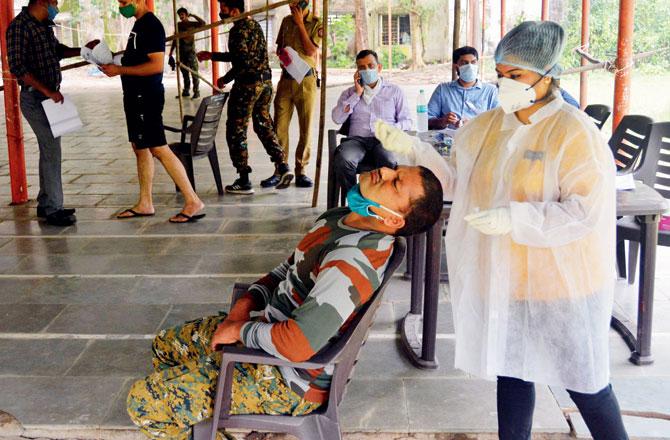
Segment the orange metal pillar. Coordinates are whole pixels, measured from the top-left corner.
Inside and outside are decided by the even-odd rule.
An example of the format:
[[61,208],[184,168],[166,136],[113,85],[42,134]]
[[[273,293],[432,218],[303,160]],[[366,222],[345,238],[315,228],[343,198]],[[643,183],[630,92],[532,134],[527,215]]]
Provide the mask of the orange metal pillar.
[[622,118],[629,112],[630,94],[631,74],[633,63],[633,41],[634,19],[634,0],[620,0],[619,13],[619,21],[617,55],[614,94],[613,125],[613,130],[617,127]]
[[502,39],[506,32],[505,24],[506,10],[506,2],[505,0],[501,0],[501,7],[500,28],[500,38]]
[[[582,12],[581,35],[581,41],[582,49],[588,52],[590,45],[590,31],[589,26],[590,4],[590,0],[582,0]],[[582,110],[585,108],[588,103],[588,72],[580,72],[580,106]],[[581,56],[581,65],[584,66],[587,64],[587,60]]]
[[[219,52],[219,31],[218,27],[211,28],[211,52]],[[210,0],[210,21],[213,23],[219,20],[218,11],[218,0]],[[219,77],[219,67],[218,63],[212,61],[212,83],[216,85]]]
[[548,18],[548,0],[542,0],[541,19],[543,21],[547,20]]
[[146,2],[147,6],[150,11],[155,12],[155,7],[154,0],[146,0]]
[[14,7],[13,0],[4,0],[0,6],[0,51],[2,55],[2,65],[5,113],[8,147],[8,157],[10,176],[10,182],[12,198],[12,204],[25,203],[28,199],[26,171],[21,114],[19,102],[19,88],[17,82],[10,72],[7,55],[6,31],[14,15]]

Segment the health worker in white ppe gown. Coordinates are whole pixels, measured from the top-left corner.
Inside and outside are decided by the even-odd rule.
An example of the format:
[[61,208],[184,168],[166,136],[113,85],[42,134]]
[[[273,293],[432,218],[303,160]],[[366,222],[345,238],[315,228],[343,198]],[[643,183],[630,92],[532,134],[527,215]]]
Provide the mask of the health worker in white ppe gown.
[[431,146],[379,121],[376,134],[386,149],[404,156],[408,162],[430,168],[442,180],[446,199],[454,201],[445,238],[456,335],[456,367],[479,377],[497,379],[499,436],[503,440],[530,440],[535,396],[534,383],[567,388],[596,440],[627,440],[617,401],[609,382],[608,335],[615,279],[615,223],[616,217],[615,166],[611,152],[595,126],[583,112],[563,102],[556,80],[561,70],[558,63],[564,47],[565,33],[558,23],[529,21],[518,25],[501,40],[495,52],[500,107],[482,114],[457,131],[450,160],[445,161]]

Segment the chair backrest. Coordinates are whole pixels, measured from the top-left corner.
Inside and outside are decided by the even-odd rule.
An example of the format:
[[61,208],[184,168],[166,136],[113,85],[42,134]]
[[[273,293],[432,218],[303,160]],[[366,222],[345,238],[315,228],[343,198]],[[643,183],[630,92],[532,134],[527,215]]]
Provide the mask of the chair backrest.
[[192,124],[190,133],[191,149],[191,153],[194,158],[208,154],[215,144],[215,140],[224,105],[228,99],[229,93],[223,93],[218,95],[214,95],[204,98],[201,102]]
[[643,156],[641,165],[635,173],[635,178],[658,191],[665,199],[670,199],[670,122],[651,123],[648,138],[648,145]]
[[361,349],[366,340],[377,310],[380,306],[383,294],[394,273],[402,262],[406,252],[406,240],[402,237],[396,237],[392,255],[387,265],[381,285],[374,293],[370,301],[363,306],[346,330],[340,337],[330,343],[310,360],[317,362],[323,362],[332,359],[336,364],[333,374],[329,395],[329,401],[325,413],[334,420],[334,414],[345,393],[346,387],[352,374]]
[[601,129],[609,117],[611,113],[611,107],[601,104],[592,104],[585,107],[584,111],[593,121],[598,128]]
[[635,171],[639,166],[647,144],[650,126],[649,125],[654,122],[651,118],[641,115],[626,115],[622,119],[609,141],[609,144],[619,171]]

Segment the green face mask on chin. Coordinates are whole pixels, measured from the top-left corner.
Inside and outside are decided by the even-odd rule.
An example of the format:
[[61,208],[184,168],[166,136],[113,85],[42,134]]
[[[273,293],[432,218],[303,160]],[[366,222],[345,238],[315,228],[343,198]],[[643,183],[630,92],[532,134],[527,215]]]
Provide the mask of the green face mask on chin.
[[125,6],[123,6],[119,7],[119,11],[121,15],[122,15],[126,18],[129,18],[134,16],[136,12],[136,6],[132,3]]

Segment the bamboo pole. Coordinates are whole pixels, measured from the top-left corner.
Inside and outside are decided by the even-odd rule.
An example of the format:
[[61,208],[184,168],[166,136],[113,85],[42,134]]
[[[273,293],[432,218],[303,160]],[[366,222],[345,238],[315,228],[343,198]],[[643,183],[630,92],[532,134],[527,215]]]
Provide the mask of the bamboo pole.
[[[179,103],[180,123],[183,121],[183,109],[182,94],[181,83],[180,70],[176,70],[177,79],[178,95],[177,95]],[[173,12],[173,21],[174,25],[175,33],[178,34],[178,20],[176,0],[172,0]],[[176,42],[177,49],[176,54],[176,63],[181,65],[180,58],[179,37]]]
[[184,68],[185,69],[191,73],[196,76],[208,85],[215,91],[219,93],[224,93],[224,89],[222,89],[217,86],[211,82],[205,77],[203,76],[197,71],[192,70],[191,68],[185,65],[180,62],[177,62],[177,64],[180,68]]
[[318,203],[318,199],[320,184],[321,167],[323,152],[324,137],[325,133],[326,100],[327,78],[328,37],[328,15],[329,11],[328,6],[328,0],[323,0],[323,6],[322,11],[323,17],[323,33],[326,37],[322,41],[321,65],[322,75],[321,86],[319,128],[317,157],[312,202],[312,208],[316,207]]
[[[590,31],[589,26],[590,4],[590,0],[582,0],[581,34],[581,47],[583,50],[588,51],[590,44]],[[587,72],[580,72],[580,106],[582,110],[585,108],[588,103],[588,76]],[[587,64],[587,60],[582,57],[580,62],[581,66],[585,66]]]

